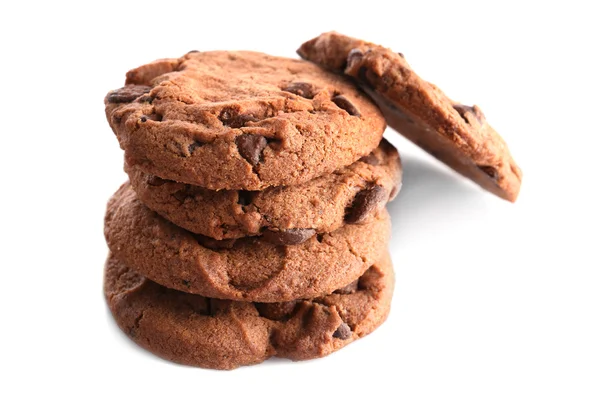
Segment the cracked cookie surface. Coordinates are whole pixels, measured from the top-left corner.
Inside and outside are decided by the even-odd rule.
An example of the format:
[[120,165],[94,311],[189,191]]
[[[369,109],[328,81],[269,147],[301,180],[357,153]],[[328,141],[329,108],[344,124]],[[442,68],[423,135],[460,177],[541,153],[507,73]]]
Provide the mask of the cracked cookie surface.
[[[401,184],[401,167],[399,155],[395,148],[383,139],[378,148],[351,165],[305,183],[292,186],[268,188],[258,192],[221,190],[215,191],[162,179],[147,173],[137,166],[124,166],[130,178],[131,185],[140,201],[173,223],[195,233],[204,235],[219,240],[261,235],[265,239],[285,243],[291,229],[308,231],[303,240],[308,239],[314,234],[331,232],[341,227],[346,222],[366,222],[398,194]],[[367,204],[360,198],[377,191],[379,203]]]
[[434,156],[487,190],[506,200],[515,202],[520,189],[522,173],[510,153],[507,145],[498,133],[488,124],[479,106],[467,106],[452,101],[438,88],[420,78],[411,68],[402,54],[374,44],[342,35],[335,32],[328,32],[305,43],[297,50],[300,56],[331,70],[353,77],[377,103],[383,112],[389,125]]
[[353,283],[331,294],[310,300],[298,300],[282,303],[255,303],[213,299],[169,289],[141,276],[111,254],[108,258],[105,270],[104,293],[110,309],[119,327],[134,341],[142,347],[163,358],[182,364],[217,369],[230,369],[259,363],[273,356],[299,360],[311,359],[325,356],[372,332],[385,320],[389,312],[394,284],[394,278],[390,257],[386,254]]
[[111,252],[133,269],[164,286],[209,297],[235,300],[275,302],[314,297],[328,293],[355,280],[386,251],[390,233],[390,218],[384,208],[368,222],[363,224],[348,224],[333,232],[314,235],[299,245],[279,245],[254,237],[219,241],[189,232],[173,224],[149,209],[138,200],[130,185],[126,183],[117,191],[108,204],[105,220],[105,236]]
[[351,164],[377,147],[385,128],[385,122],[378,108],[364,93],[348,80],[305,61],[270,56],[263,53],[215,51],[211,52],[191,52],[178,59],[162,59],[127,72],[126,87],[107,93],[105,100],[106,116],[123,149],[128,163],[158,177],[216,190],[261,190],[267,187],[298,184]]

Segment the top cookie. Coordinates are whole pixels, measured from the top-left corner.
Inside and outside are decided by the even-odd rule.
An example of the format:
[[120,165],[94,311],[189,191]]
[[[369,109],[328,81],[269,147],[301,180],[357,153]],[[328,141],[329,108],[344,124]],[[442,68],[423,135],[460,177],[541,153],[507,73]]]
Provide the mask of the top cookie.
[[509,201],[515,201],[519,193],[522,173],[512,158],[505,142],[487,122],[481,110],[476,106],[471,107],[454,102],[435,86],[421,79],[410,67],[403,55],[380,46],[333,32],[328,32],[305,43],[298,50],[299,55],[329,69],[344,73],[356,79],[370,96],[377,102],[390,125],[412,141],[460,173],[474,181],[487,190]]
[[385,122],[377,106],[352,83],[309,62],[270,56],[260,53],[215,51],[211,52],[191,52],[180,58],[159,60],[128,72],[125,87],[108,93],[105,100],[107,118],[123,149],[128,163],[159,177],[216,190],[261,190],[267,187],[298,184],[351,164],[377,147],[385,128]]

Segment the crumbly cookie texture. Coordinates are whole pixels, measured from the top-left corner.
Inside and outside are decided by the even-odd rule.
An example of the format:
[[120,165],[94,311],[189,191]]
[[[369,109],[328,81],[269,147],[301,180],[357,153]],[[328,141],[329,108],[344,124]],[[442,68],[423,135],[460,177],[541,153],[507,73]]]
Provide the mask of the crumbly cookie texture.
[[384,207],[387,202],[394,198],[400,189],[402,172],[399,154],[387,141],[383,140],[373,152],[350,165],[323,176],[299,185],[269,188],[259,192],[225,190],[214,191],[195,186],[162,179],[147,173],[137,166],[125,166],[132,186],[138,197],[145,205],[173,223],[190,231],[219,240],[261,235],[265,240],[272,240],[276,243],[289,244],[290,231],[304,230],[311,235],[305,235],[305,240],[315,234],[331,232],[341,227],[345,222],[366,223]]
[[347,224],[334,232],[314,235],[299,245],[286,246],[251,237],[219,241],[191,233],[171,223],[146,207],[138,199],[128,183],[123,185],[109,201],[105,221],[105,234],[110,250],[130,267],[150,279],[170,288],[215,298],[250,301],[275,302],[315,297],[328,293],[353,281],[378,260],[386,250],[390,232],[390,218],[384,208],[366,224]]
[[113,255],[109,255],[106,265],[104,291],[110,309],[119,327],[137,344],[161,357],[178,363],[214,369],[231,369],[246,365],[256,364],[274,356],[297,360],[306,360],[325,356],[372,332],[386,319],[389,312],[394,283],[393,272],[389,255],[385,254],[381,260],[373,265],[355,282],[331,294],[310,300],[298,300],[282,303],[259,303],[218,300],[172,290],[151,281],[135,272]]
[[377,147],[385,128],[385,121],[377,106],[359,89],[347,79],[326,71],[309,62],[270,56],[263,53],[215,51],[211,52],[191,52],[178,59],[162,59],[129,71],[123,88],[108,93],[105,99],[106,116],[123,149],[128,163],[156,176],[213,190],[261,190],[270,186],[299,184],[351,164]]
[[300,56],[331,70],[344,73],[354,78],[377,103],[383,112],[389,125],[434,156],[487,190],[504,199],[514,202],[517,198],[521,184],[522,172],[513,159],[506,144],[499,134],[488,124],[480,107],[462,105],[451,100],[437,87],[421,79],[410,67],[403,55],[377,45],[329,31],[305,43],[297,50]]

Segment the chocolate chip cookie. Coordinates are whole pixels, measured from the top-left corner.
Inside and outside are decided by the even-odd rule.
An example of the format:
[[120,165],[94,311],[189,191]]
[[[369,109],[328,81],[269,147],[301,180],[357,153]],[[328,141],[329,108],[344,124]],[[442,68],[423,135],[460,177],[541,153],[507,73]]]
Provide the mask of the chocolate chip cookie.
[[[218,241],[204,236],[193,234],[171,223],[146,207],[138,199],[128,183],[121,187],[109,202],[105,222],[105,234],[110,250],[130,267],[147,277],[165,286],[187,292],[223,299],[268,302],[286,301],[301,298],[311,298],[328,293],[356,279],[378,259],[386,250],[390,232],[390,219],[384,208],[366,224],[348,224],[331,233],[313,235],[302,243],[294,246],[278,245],[256,237]],[[289,232],[302,238],[304,231]]]
[[[400,158],[395,148],[384,139],[373,152],[349,166],[302,184],[283,187],[273,187],[257,192],[224,190],[214,191],[195,186],[164,180],[145,172],[139,167],[126,165],[132,187],[140,200],[147,206],[175,224],[193,232],[219,240],[261,235],[264,240],[270,240],[277,244],[294,244],[286,242],[290,232],[300,230],[314,234],[331,232],[341,227],[344,223],[365,223],[398,193],[401,183],[401,169]],[[307,240],[311,235],[303,235]]]
[[515,201],[519,193],[522,174],[520,169],[512,158],[505,142],[487,122],[483,113],[479,107],[460,104],[451,100],[437,87],[421,79],[410,67],[403,55],[380,46],[333,32],[328,32],[305,43],[297,50],[300,56],[331,70],[342,72],[356,79],[381,108],[389,124],[409,139],[460,173],[474,181],[487,190],[509,201]]
[[135,272],[113,255],[109,256],[106,264],[104,290],[109,307],[119,327],[137,344],[161,357],[178,363],[214,369],[231,369],[245,365],[257,364],[273,356],[297,360],[304,360],[325,356],[372,332],[385,320],[389,312],[394,283],[393,272],[389,257],[386,253],[381,261],[374,264],[355,282],[331,294],[312,300],[300,300],[281,303],[255,303],[213,299],[169,289],[151,281]]
[[254,52],[214,52],[191,52],[178,59],[159,60],[128,72],[125,87],[108,93],[105,99],[106,116],[122,147],[128,164],[162,178],[199,186],[213,190],[260,190],[272,186],[299,184],[351,164],[377,147],[385,127],[385,121],[378,108],[365,94],[347,79],[326,71],[307,61],[282,58]]

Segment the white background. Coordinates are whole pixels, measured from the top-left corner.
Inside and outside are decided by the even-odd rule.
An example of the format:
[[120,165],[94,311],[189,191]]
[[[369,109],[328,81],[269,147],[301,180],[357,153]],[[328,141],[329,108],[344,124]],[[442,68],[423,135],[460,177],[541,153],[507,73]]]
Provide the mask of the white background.
[[[0,398],[228,398],[265,398],[540,399],[600,399],[600,287],[598,167],[599,121],[598,15],[590,8],[594,1],[444,2],[330,2],[323,0],[275,3],[222,1],[125,5],[121,2],[6,2],[0,15],[1,200],[0,380]],[[323,31],[335,30],[401,50],[417,72],[463,103],[477,103],[507,142],[525,174],[519,202],[510,204],[483,192],[389,130],[386,135],[402,152],[405,168],[404,188],[389,209],[393,218],[393,235],[390,245],[396,269],[397,287],[389,320],[377,332],[322,360],[298,363],[277,360],[228,372],[188,368],[165,362],[136,347],[115,327],[102,296],[102,269],[107,250],[103,236],[103,216],[106,200],[124,180],[122,154],[104,116],[103,97],[108,90],[122,86],[126,70],[160,57],[178,57],[189,50],[246,49],[293,57],[297,46]]]

